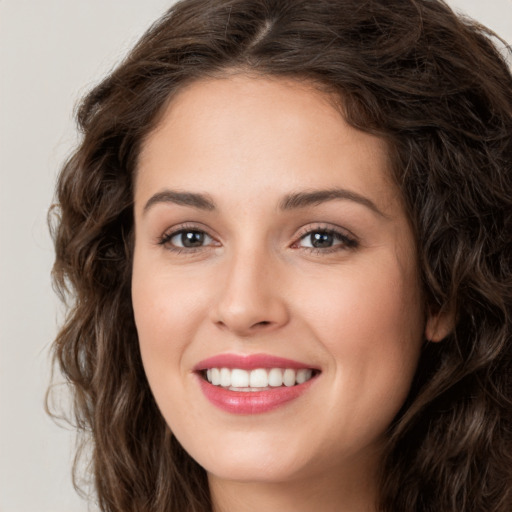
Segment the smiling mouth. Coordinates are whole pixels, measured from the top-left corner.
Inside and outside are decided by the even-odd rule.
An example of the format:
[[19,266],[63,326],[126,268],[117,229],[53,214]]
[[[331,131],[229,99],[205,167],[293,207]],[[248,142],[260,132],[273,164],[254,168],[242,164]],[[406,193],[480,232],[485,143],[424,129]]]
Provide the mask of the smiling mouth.
[[265,391],[285,387],[292,387],[303,384],[315,377],[319,372],[318,370],[305,368],[300,369],[286,368],[256,368],[251,370],[247,370],[236,368],[214,368],[216,367],[200,371],[202,378],[214,386],[218,386],[231,391],[246,392],[250,392]]

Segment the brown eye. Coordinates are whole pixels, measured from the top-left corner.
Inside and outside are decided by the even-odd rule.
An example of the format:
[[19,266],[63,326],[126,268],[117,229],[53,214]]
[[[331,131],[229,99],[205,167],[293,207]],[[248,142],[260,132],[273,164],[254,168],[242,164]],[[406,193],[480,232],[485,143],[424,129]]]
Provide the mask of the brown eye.
[[213,240],[211,237],[204,232],[199,230],[192,230],[181,230],[172,234],[172,235],[167,238],[166,243],[172,246],[182,248],[197,248],[212,244]]
[[344,246],[353,246],[355,242],[347,237],[347,236],[332,230],[314,230],[316,231],[311,231],[301,237],[298,245],[301,247],[313,249],[328,249],[340,246],[340,248]]
[[341,245],[346,243],[344,235],[330,231],[312,231],[302,237],[299,244],[303,247],[309,247],[315,249],[328,249],[336,245]]
[[310,246],[316,248],[328,248],[333,246],[335,242],[335,237],[332,233],[322,232],[315,232],[315,233],[308,234],[306,238],[309,239]]

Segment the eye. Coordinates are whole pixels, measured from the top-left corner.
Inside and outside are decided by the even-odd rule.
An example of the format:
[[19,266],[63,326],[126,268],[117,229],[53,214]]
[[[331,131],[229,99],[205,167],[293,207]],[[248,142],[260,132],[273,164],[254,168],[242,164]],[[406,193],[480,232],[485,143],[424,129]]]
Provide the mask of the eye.
[[196,249],[213,245],[215,242],[212,237],[202,230],[189,228],[182,228],[182,229],[165,234],[162,237],[159,241],[160,244],[165,246],[171,250],[180,251],[190,249]]
[[201,231],[189,230],[186,231],[184,230],[173,235],[169,241],[172,245],[179,247],[189,248],[198,247],[202,246],[211,242],[213,240],[207,234]]
[[357,241],[343,233],[332,229],[325,229],[320,229],[310,230],[302,236],[294,246],[312,250],[325,251],[352,248],[357,246]]
[[325,232],[313,232],[308,234],[301,238],[302,245],[303,247],[326,248],[332,247],[336,243],[336,239],[335,234],[323,231]]

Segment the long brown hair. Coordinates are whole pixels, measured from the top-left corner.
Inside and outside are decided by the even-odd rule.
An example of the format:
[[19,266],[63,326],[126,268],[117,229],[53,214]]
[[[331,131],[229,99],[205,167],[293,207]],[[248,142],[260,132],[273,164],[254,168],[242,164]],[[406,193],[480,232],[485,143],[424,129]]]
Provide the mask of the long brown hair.
[[352,126],[381,136],[387,141],[396,181],[401,190],[416,236],[426,305],[431,311],[448,312],[456,319],[452,333],[440,344],[426,342],[409,398],[389,430],[389,445],[383,468],[379,510],[429,512],[511,512],[512,503],[512,76],[489,31],[475,22],[457,17],[441,0],[185,0],[177,4],[150,28],[123,63],[84,99],[77,114],[83,140],[62,169],[57,186],[58,207],[52,224],[56,250],[54,282],[69,306],[66,320],[54,344],[54,355],[73,392],[75,425],[91,442],[91,467],[101,511],[118,512],[210,511],[211,507],[205,472],[180,446],[159,412],[146,381],[140,357],[130,298],[131,261],[133,246],[132,189],[139,150],[164,106],[177,91],[193,81],[230,72],[253,73],[308,81],[338,96],[344,117]]

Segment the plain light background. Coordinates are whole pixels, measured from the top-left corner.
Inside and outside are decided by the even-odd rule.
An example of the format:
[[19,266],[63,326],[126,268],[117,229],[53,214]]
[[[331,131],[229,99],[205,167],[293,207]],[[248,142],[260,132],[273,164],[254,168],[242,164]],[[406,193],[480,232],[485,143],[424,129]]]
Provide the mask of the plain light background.
[[[77,140],[72,114],[78,99],[105,75],[125,54],[147,27],[174,2],[168,0],[0,0],[0,512],[83,512],[95,509],[77,496],[71,485],[70,471],[73,449],[73,433],[57,426],[44,414],[43,401],[49,378],[49,346],[56,333],[61,309],[51,289],[50,274],[53,252],[46,224],[47,210],[52,201],[55,181],[59,167]],[[484,23],[512,44],[512,0],[450,0],[449,4]]]

